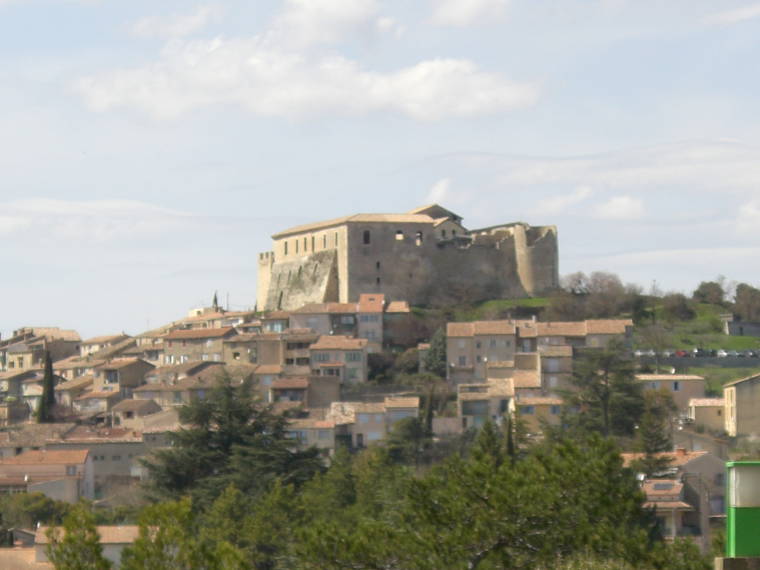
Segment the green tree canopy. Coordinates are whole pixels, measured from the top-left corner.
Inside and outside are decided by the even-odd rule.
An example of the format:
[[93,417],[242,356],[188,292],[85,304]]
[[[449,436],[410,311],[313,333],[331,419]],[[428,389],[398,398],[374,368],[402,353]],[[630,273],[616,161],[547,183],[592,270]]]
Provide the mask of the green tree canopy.
[[635,427],[643,411],[644,404],[641,386],[635,381],[634,366],[623,344],[616,341],[601,349],[589,349],[576,361],[571,382],[575,389],[564,392],[564,397],[568,421],[585,431],[596,431],[604,435],[633,435]]
[[47,531],[46,535],[49,542],[46,548],[47,556],[57,570],[106,570],[112,567],[110,561],[103,556],[103,551],[95,523],[95,517],[86,503],[79,503],[71,509],[68,515],[64,518],[63,527],[50,527]]
[[189,426],[172,434],[172,447],[156,451],[151,459],[144,462],[149,473],[148,494],[153,499],[178,499],[189,493],[198,504],[211,504],[231,483],[246,494],[263,493],[275,479],[298,485],[308,480],[323,467],[317,449],[300,450],[286,434],[286,418],[272,413],[271,409],[256,402],[249,382],[237,383],[225,374],[204,399],[196,400],[180,409],[180,418],[183,424]]
[[424,359],[424,365],[425,371],[445,379],[447,375],[446,344],[446,331],[441,326],[433,335],[430,342],[430,347]]

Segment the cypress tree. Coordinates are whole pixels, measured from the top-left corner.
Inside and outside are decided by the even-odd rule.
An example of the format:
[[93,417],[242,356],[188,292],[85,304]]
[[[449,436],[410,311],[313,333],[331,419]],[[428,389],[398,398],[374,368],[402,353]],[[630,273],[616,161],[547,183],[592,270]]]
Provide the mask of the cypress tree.
[[53,421],[52,410],[55,404],[54,383],[54,379],[52,361],[49,351],[45,352],[45,360],[43,380],[43,393],[36,412],[36,418],[38,423],[50,423]]

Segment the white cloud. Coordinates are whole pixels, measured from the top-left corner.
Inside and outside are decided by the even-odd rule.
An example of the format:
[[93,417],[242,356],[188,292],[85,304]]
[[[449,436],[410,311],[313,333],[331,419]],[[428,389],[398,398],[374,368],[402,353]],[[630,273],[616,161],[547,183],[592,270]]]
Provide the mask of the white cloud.
[[31,236],[36,240],[75,241],[87,241],[98,243],[154,237],[172,232],[189,224],[192,219],[190,215],[178,211],[162,208],[139,201],[121,200],[70,201],[51,199],[30,199],[8,202],[0,205],[3,214],[0,218],[0,236]]
[[332,44],[342,41],[345,36],[371,26],[379,8],[377,0],[286,0],[286,7],[283,13],[277,18],[268,34],[268,40],[278,45],[300,46],[304,47],[315,44]]
[[451,179],[447,178],[443,178],[434,183],[429,192],[426,198],[426,203],[440,203],[450,198]]
[[392,18],[388,17],[378,17],[375,23],[377,31],[383,34],[388,34],[399,39],[405,32],[405,27]]
[[712,14],[705,19],[705,23],[713,25],[730,25],[735,24],[760,17],[760,4],[756,3],[738,8]]
[[171,38],[188,36],[204,28],[210,23],[217,21],[221,18],[223,11],[221,7],[216,5],[198,6],[190,12],[183,14],[175,14],[163,17],[153,16],[141,19],[132,26],[132,33],[138,36],[147,37],[154,37]]
[[738,233],[743,234],[756,234],[760,233],[760,200],[752,200],[745,203],[740,206],[736,222],[736,228]]
[[418,120],[434,120],[451,117],[467,117],[504,111],[533,104],[539,95],[536,85],[509,81],[501,75],[480,70],[472,61],[457,59],[440,59],[424,61],[397,71],[384,73],[364,69],[355,61],[336,55],[313,59],[301,54],[269,48],[258,38],[229,40],[218,38],[210,41],[176,40],[167,45],[159,62],[140,68],[120,70],[81,79],[73,85],[93,110],[104,111],[120,107],[135,108],[159,118],[172,118],[194,109],[215,104],[235,104],[261,116],[302,117],[327,113],[358,115],[380,111],[398,112]]
[[603,203],[596,206],[594,210],[595,217],[608,220],[627,220],[638,219],[642,217],[644,213],[644,209],[643,202],[639,199],[625,196],[616,196]]
[[464,27],[502,16],[507,4],[507,0],[434,0],[433,14],[432,19],[433,23],[441,26]]
[[488,167],[497,174],[499,184],[509,187],[548,185],[586,185],[611,189],[632,188],[642,192],[652,191],[661,192],[664,187],[687,186],[694,190],[701,188],[720,189],[724,192],[754,192],[760,184],[760,149],[740,143],[724,141],[700,141],[696,142],[657,146],[584,156],[555,158],[513,158],[501,156],[493,157]]
[[536,209],[536,213],[547,214],[558,214],[563,212],[569,207],[585,200],[593,194],[593,190],[587,186],[579,186],[573,193],[551,196],[543,199],[538,202]]

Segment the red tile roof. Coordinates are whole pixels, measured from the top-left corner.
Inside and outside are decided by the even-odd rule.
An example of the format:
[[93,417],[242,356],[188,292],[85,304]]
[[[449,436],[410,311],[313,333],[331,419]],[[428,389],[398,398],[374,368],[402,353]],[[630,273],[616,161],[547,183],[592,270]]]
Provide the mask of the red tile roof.
[[86,462],[89,450],[85,449],[83,450],[30,450],[12,457],[5,457],[0,460],[0,465],[41,465],[78,464],[82,464]]

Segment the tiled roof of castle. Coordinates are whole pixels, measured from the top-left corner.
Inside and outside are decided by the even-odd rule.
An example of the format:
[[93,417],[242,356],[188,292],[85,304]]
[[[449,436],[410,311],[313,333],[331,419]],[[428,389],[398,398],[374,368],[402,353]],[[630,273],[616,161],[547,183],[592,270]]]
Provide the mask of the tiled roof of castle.
[[290,235],[320,230],[350,223],[409,223],[432,224],[434,220],[430,216],[421,214],[355,214],[321,222],[312,223],[289,228],[272,236],[273,239],[279,239]]

